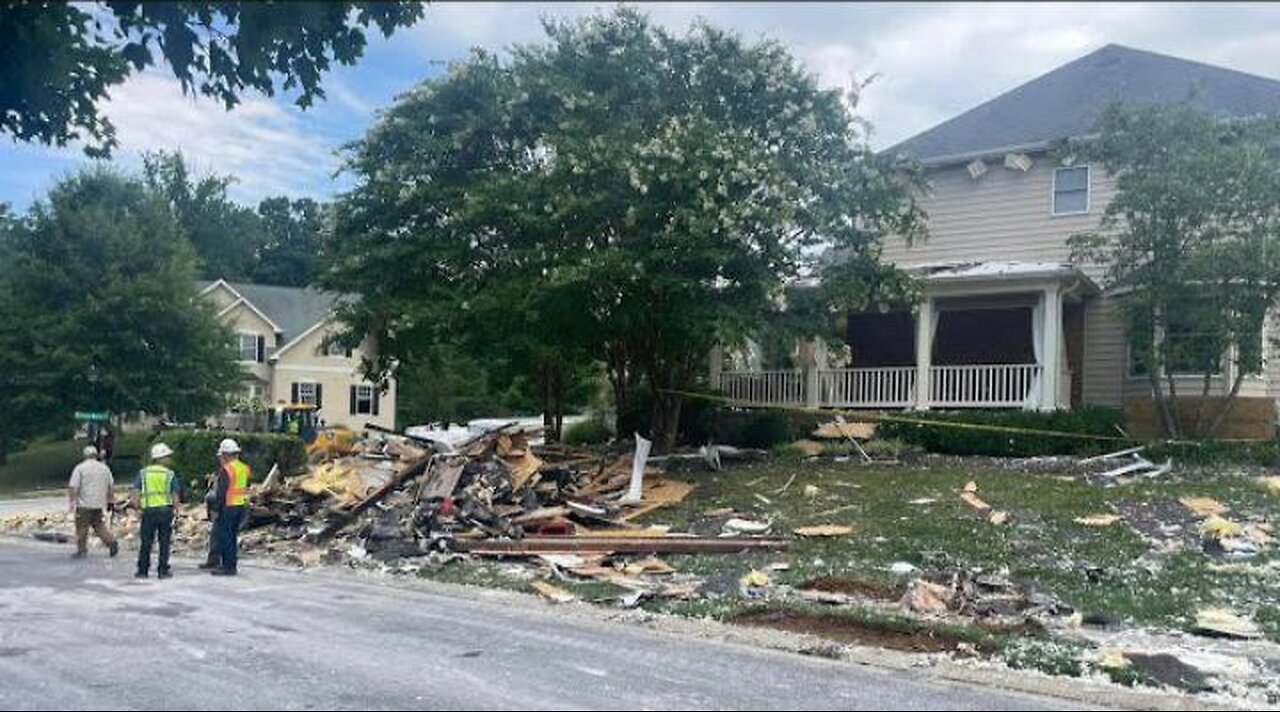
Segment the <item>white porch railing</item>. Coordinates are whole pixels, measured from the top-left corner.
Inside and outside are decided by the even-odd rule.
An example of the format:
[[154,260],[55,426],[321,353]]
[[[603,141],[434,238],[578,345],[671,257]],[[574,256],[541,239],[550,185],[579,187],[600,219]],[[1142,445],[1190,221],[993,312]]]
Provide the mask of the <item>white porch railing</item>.
[[796,405],[805,403],[805,389],[804,374],[798,370],[772,370],[768,371],[750,371],[722,372],[720,388],[729,398],[753,404],[784,405]]
[[[720,373],[720,389],[731,399],[749,404],[766,405],[795,405],[816,404],[823,407],[885,409],[910,408],[916,405],[916,366],[899,367],[818,369],[815,381],[808,381],[802,370],[739,371]],[[934,366],[930,368],[929,406],[941,408],[1005,408],[1026,406],[1032,389],[1039,387],[1040,366],[1033,364],[1011,364],[1007,365],[968,365]],[[808,399],[807,382],[814,382],[818,390],[816,399]]]
[[905,408],[914,405],[915,395],[916,367],[912,367],[849,368],[819,370],[820,403],[830,407]]
[[930,405],[938,407],[1021,407],[1027,400],[1032,388],[1038,387],[1037,379],[1041,366],[1033,364],[1002,364],[998,365],[963,365],[933,366],[930,370],[931,392]]

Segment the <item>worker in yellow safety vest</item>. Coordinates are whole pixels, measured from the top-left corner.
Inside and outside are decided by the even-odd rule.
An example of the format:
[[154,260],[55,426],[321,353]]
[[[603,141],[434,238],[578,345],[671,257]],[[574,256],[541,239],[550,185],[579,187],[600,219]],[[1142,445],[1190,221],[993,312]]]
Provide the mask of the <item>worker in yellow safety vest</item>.
[[251,471],[248,465],[239,459],[240,448],[236,441],[228,438],[221,441],[218,449],[219,463],[213,508],[215,519],[213,529],[215,566],[209,573],[220,576],[237,575],[238,533],[246,508]]
[[169,564],[174,517],[180,494],[180,483],[176,474],[168,465],[173,452],[165,443],[156,443],[150,450],[151,464],[144,468],[138,473],[131,495],[135,506],[141,510],[140,541],[136,578],[146,578],[149,572],[152,546],[158,538],[159,549],[157,571],[158,578],[165,579],[171,576]]

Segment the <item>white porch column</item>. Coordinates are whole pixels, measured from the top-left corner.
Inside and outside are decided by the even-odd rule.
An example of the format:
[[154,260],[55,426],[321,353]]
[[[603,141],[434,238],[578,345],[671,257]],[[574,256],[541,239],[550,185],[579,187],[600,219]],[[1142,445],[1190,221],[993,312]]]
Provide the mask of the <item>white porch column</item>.
[[1041,410],[1055,410],[1060,406],[1059,379],[1061,370],[1062,320],[1062,304],[1059,284],[1045,288],[1041,302],[1042,316],[1042,344],[1041,393],[1040,406]]
[[934,305],[932,297],[926,296],[918,306],[916,314],[916,368],[915,391],[915,410],[928,410],[931,405],[931,359],[933,336],[933,317]]
[[801,369],[803,374],[805,402],[806,407],[816,408],[822,406],[821,379],[821,372],[827,368],[827,347],[825,341],[820,337],[813,337],[801,341],[799,352]]
[[711,348],[709,355],[709,385],[712,390],[720,390],[721,386],[723,366],[723,347],[718,343]]

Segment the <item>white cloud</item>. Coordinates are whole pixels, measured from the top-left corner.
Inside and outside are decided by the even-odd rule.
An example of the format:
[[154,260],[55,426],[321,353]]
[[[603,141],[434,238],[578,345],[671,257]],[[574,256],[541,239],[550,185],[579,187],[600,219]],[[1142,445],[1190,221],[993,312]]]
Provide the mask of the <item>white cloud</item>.
[[113,90],[109,99],[100,107],[116,126],[119,145],[117,156],[128,164],[142,151],[164,149],[181,151],[198,170],[234,175],[238,180],[231,192],[239,199],[253,201],[270,194],[314,195],[318,181],[323,181],[338,166],[333,147],[324,137],[310,130],[308,118],[294,107],[257,95],[247,93],[232,111],[225,111],[221,104],[208,98],[184,95],[177,80],[154,72],[137,75]]
[[376,110],[375,106],[343,81],[331,75],[324,81],[326,98],[337,103],[352,112],[366,118],[371,118]]

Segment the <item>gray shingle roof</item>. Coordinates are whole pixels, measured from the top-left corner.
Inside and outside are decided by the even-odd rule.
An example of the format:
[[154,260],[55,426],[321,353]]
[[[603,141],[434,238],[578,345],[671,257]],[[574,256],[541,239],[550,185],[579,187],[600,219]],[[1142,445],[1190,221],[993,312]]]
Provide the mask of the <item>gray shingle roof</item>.
[[1089,134],[1099,114],[1116,99],[1137,103],[1174,103],[1185,100],[1194,88],[1193,104],[1223,116],[1241,116],[1280,112],[1280,81],[1219,67],[1111,44],[1051,71],[888,149],[889,153],[901,153],[927,162],[981,152],[1036,144]]
[[[312,289],[234,282],[227,283],[277,325],[282,331],[280,345],[284,345],[328,316],[343,299],[341,294]],[[198,282],[197,289],[203,289],[212,282]]]

